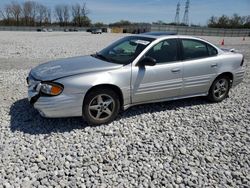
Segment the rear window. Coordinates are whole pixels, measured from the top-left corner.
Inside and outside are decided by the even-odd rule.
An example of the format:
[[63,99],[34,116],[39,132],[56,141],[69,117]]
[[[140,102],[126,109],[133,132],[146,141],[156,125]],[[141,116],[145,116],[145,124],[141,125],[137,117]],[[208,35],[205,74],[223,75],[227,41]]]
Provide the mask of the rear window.
[[193,59],[204,58],[217,55],[217,53],[218,53],[216,49],[210,45],[202,41],[191,39],[182,39],[183,53],[183,58],[187,60],[189,59]]
[[196,40],[182,39],[183,51],[183,52],[184,59],[193,59],[206,57],[208,56],[208,52],[206,44],[202,42]]

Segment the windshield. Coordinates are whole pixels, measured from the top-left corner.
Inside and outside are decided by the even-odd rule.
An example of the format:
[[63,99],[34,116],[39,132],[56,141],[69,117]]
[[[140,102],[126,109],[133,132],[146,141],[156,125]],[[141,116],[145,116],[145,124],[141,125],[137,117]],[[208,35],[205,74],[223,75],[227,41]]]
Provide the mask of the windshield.
[[152,38],[143,37],[139,36],[128,36],[117,41],[94,55],[94,57],[107,61],[114,63],[121,64],[128,64],[132,62],[154,39]]

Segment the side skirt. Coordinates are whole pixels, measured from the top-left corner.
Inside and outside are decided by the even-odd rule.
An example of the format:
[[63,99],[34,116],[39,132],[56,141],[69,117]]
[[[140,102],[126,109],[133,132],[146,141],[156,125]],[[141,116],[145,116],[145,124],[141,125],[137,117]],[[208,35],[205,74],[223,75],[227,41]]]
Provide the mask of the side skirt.
[[133,106],[144,104],[156,103],[160,102],[164,102],[176,100],[188,98],[203,96],[207,96],[209,94],[207,93],[203,93],[199,94],[185,96],[175,97],[170,98],[158,99],[159,100],[146,101],[138,103],[134,103],[128,104],[123,106],[123,109],[124,111],[128,109]]

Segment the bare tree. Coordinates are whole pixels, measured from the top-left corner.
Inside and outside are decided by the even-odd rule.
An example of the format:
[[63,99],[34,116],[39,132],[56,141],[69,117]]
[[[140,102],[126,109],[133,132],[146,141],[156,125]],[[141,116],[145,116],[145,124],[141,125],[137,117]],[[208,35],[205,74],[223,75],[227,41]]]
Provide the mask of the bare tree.
[[58,20],[60,25],[62,26],[63,25],[64,17],[63,19],[63,14],[64,10],[62,9],[64,9],[63,5],[56,5],[55,8],[55,15],[57,19]]
[[7,18],[6,20],[6,14],[4,10],[0,8],[0,20],[3,25],[7,24],[6,23]]
[[10,7],[10,13],[15,20],[16,21],[16,25],[19,25],[20,17],[22,12],[22,8],[20,4],[16,2],[13,2],[11,3],[9,9]]
[[245,21],[246,23],[250,23],[250,14],[249,16],[245,16]]
[[46,14],[45,21],[44,21],[46,25],[51,24],[52,20],[51,19],[51,9],[49,8],[47,8]]
[[[3,25],[15,25],[36,26],[36,24],[41,25],[48,25],[52,23],[52,18],[56,18],[57,22],[62,26],[72,25],[81,27],[82,26],[88,26],[91,24],[91,20],[88,18],[89,10],[85,2],[75,4],[71,7],[67,4],[60,4],[55,6],[53,11],[46,6],[40,3],[35,0],[26,0],[21,5],[18,1],[14,0],[10,3],[8,3],[1,9],[0,7],[0,20]],[[53,12],[53,16],[52,16],[52,12]],[[72,21],[71,19],[72,16]]]
[[45,20],[47,16],[47,12],[48,10],[46,9],[49,9],[45,6],[41,4],[38,4],[37,7],[38,15],[37,19],[38,17],[38,21],[41,27],[42,25],[42,23],[46,21]]
[[67,5],[63,5],[63,14],[64,24],[66,27],[69,21],[70,15],[69,10],[69,6]]
[[72,6],[72,13],[73,21],[74,25],[82,27],[80,26],[86,26],[90,24],[90,19],[89,21],[88,15],[90,12],[85,2],[84,1],[82,5],[81,5],[78,3],[76,3],[76,4]]
[[38,12],[38,7],[37,9],[38,5],[37,3],[33,1],[32,3],[32,7],[33,7],[31,14],[32,12],[31,16],[32,20],[34,26],[36,26],[36,20]]
[[26,27],[27,26],[30,24],[30,20],[32,8],[31,3],[30,1],[26,1],[23,5],[23,15]]
[[234,28],[238,28],[244,24],[244,17],[242,17],[237,14],[233,14],[233,15],[229,21],[229,23],[230,27]]
[[9,4],[5,6],[3,11],[1,11],[1,13],[5,21],[6,26],[7,25],[10,25],[12,23],[10,23],[12,18],[11,15],[11,7]]
[[244,24],[244,28],[250,28],[250,15],[242,17],[243,22]]
[[81,10],[81,16],[86,17],[89,15],[90,11],[87,7],[86,2],[83,2]]
[[0,21],[2,24],[5,19],[5,15],[4,11],[0,8]]
[[56,5],[55,8],[55,15],[61,26],[67,26],[68,23],[70,18],[70,10],[68,5]]
[[72,8],[72,12],[73,22],[75,26],[79,26],[81,14],[81,8],[80,4],[76,3],[78,4],[73,5]]
[[37,12],[37,3],[33,1],[25,1],[23,5],[23,18],[24,16],[25,25],[29,26],[34,25],[35,25],[36,18]]
[[217,25],[218,19],[217,17],[213,16],[208,20],[208,26],[211,27],[215,27]]
[[5,19],[5,15],[3,10],[0,8],[0,19]]

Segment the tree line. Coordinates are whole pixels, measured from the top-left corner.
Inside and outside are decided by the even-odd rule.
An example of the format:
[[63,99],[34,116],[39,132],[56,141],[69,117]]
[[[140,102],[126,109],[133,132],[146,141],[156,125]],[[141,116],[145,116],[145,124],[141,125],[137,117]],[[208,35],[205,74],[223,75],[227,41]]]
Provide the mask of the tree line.
[[[73,5],[65,4],[59,4],[54,6],[54,8],[51,8],[35,1],[30,0],[23,3],[19,3],[15,1],[10,2],[0,9],[0,25],[9,26],[42,26],[59,25],[61,26],[88,27],[90,26],[99,27],[107,26],[101,22],[93,24],[88,16],[90,12],[85,2],[72,4]],[[234,14],[234,15],[230,17],[225,15],[218,17],[212,16],[208,21],[207,27],[218,28],[250,28],[250,16],[239,16],[238,14]],[[109,24],[109,26],[122,26],[144,24],[149,24],[147,23],[133,23],[126,20],[122,20],[117,22]],[[174,23],[165,23],[162,21],[152,23],[154,24],[177,25]],[[187,26],[186,24],[182,26]],[[199,26],[195,25],[191,25],[194,26]]]
[[250,15],[248,16],[239,16],[238,14],[234,14],[234,15],[230,17],[225,15],[223,15],[219,17],[212,16],[209,20],[208,23],[208,27],[217,28],[250,28]]
[[85,2],[80,3],[76,3],[72,5],[64,4],[58,4],[52,9],[42,4],[35,1],[27,1],[22,4],[15,1],[7,4],[2,8],[0,10],[0,24],[7,26],[47,26],[51,25],[70,26],[80,27],[85,26],[91,26],[91,21],[88,16],[90,12]]

